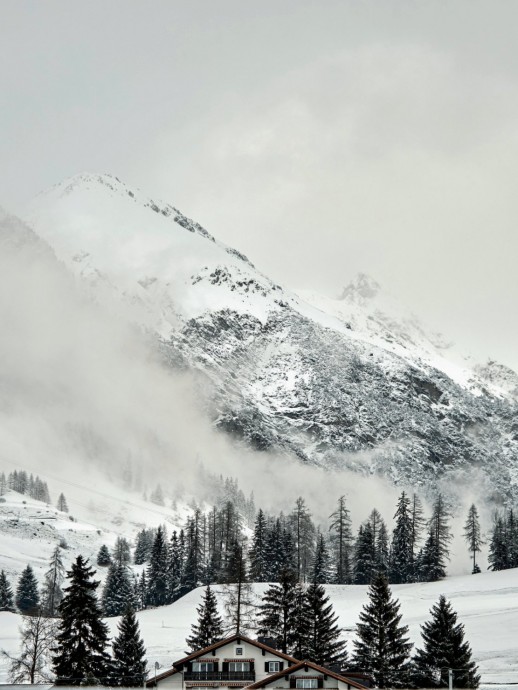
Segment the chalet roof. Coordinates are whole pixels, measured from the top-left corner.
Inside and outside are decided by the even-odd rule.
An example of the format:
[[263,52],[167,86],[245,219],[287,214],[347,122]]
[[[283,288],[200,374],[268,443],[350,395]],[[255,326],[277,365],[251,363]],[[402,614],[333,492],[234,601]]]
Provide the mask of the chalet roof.
[[310,668],[324,675],[329,676],[346,684],[354,688],[365,690],[365,686],[350,678],[343,676],[318,665],[308,660],[299,661],[294,665],[290,666],[283,670],[268,676],[261,680],[247,686],[246,685],[246,690],[255,690],[261,688],[286,676],[305,668]]
[[[250,644],[278,657],[286,660],[293,664],[299,663],[297,659],[256,640],[247,637],[241,634],[234,634],[202,649],[198,650],[179,660],[174,662],[172,667],[166,671],[155,677],[157,682],[174,674],[179,672],[179,667],[188,662],[203,656],[217,649],[233,642],[239,643],[240,641]],[[154,677],[146,682],[146,687],[152,687],[155,683]]]

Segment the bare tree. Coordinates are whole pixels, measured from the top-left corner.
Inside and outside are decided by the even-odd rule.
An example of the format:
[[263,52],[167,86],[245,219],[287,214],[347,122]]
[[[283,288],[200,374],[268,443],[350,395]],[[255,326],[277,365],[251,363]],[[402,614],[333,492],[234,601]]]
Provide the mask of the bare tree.
[[34,616],[23,616],[23,622],[20,628],[21,644],[20,657],[13,657],[3,650],[2,655],[10,660],[9,678],[12,683],[23,683],[28,682],[32,684],[49,682],[53,681],[53,675],[51,671],[51,651],[54,644],[57,627],[55,620],[39,615]]

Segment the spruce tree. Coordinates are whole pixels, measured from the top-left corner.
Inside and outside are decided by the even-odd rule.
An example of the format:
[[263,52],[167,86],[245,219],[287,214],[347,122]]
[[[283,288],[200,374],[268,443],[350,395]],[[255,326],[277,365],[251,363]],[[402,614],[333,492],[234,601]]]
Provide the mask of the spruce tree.
[[112,559],[108,548],[104,543],[100,548],[97,557],[96,564],[103,567],[108,566],[112,563]]
[[310,626],[308,632],[308,658],[315,663],[324,666],[345,663],[347,658],[346,643],[340,639],[341,631],[337,624],[337,616],[334,612],[331,604],[323,586],[318,584],[311,584],[308,588],[306,593]]
[[469,509],[467,519],[464,528],[464,537],[467,543],[473,559],[472,574],[480,573],[480,569],[476,562],[476,554],[481,551],[480,546],[484,543],[481,537],[481,533],[478,512],[476,507],[473,503]]
[[112,642],[113,654],[113,677],[116,684],[125,687],[139,687],[143,686],[147,673],[145,656],[146,652],[140,633],[134,610],[128,606],[118,626],[118,635]]
[[252,544],[249,555],[250,559],[250,576],[252,581],[257,582],[263,582],[267,581],[266,575],[268,567],[266,559],[266,549],[267,527],[266,519],[263,512],[260,508],[255,519],[254,532],[252,540]]
[[330,515],[331,522],[329,528],[331,535],[331,544],[335,565],[336,563],[333,581],[336,584],[350,584],[353,578],[352,573],[352,537],[350,513],[346,506],[345,496],[341,496],[338,500],[337,510]]
[[149,564],[147,570],[147,605],[154,606],[161,606],[168,603],[168,548],[163,528],[159,526],[156,533],[153,545]]
[[137,566],[148,561],[151,553],[154,537],[154,531],[151,529],[142,529],[137,535],[134,557],[134,562]]
[[329,557],[326,543],[323,533],[318,533],[317,542],[313,564],[312,571],[312,583],[323,584],[330,582],[330,570]]
[[371,581],[376,569],[376,559],[375,546],[371,523],[368,522],[360,526],[355,546],[354,577],[355,584],[367,584]]
[[439,494],[433,504],[432,515],[428,523],[429,532],[433,534],[434,551],[436,558],[435,568],[437,572],[444,571],[444,574],[440,577],[444,577],[446,573],[446,561],[449,560],[449,544],[452,538],[449,522],[451,515],[446,505],[442,494]]
[[25,569],[23,570],[18,583],[15,602],[18,609],[22,614],[32,615],[36,613],[39,607],[40,601],[38,590],[38,584],[31,566],[27,565]]
[[295,589],[295,598],[292,629],[294,630],[292,635],[293,639],[291,649],[287,652],[297,659],[308,659],[310,655],[309,644],[309,632],[311,628],[311,614],[306,591],[301,583],[297,582]]
[[394,583],[404,583],[412,581],[414,572],[414,568],[412,548],[413,529],[410,508],[410,500],[403,490],[399,498],[394,518],[396,522],[393,532],[392,539],[391,561],[390,568],[390,581]]
[[59,511],[68,513],[68,507],[66,499],[63,493],[60,493],[57,503],[57,508]]
[[56,685],[106,684],[111,674],[111,659],[106,650],[108,641],[108,627],[102,620],[102,613],[97,599],[96,592],[99,582],[92,579],[95,572],[80,554],[67,574],[70,584],[64,588],[64,596],[60,606],[61,619],[56,644],[53,664],[56,677]]
[[416,651],[413,664],[413,677],[414,687],[422,688],[439,687],[448,687],[448,668],[453,670],[453,688],[477,688],[480,680],[477,667],[471,656],[471,649],[469,643],[464,640],[464,626],[457,622],[457,615],[445,597],[441,595],[438,602],[431,609],[432,619],[421,626],[421,630],[423,641],[423,648]]
[[109,568],[102,595],[102,606],[104,615],[109,617],[122,615],[129,605],[134,606],[134,590],[127,566],[123,564],[113,563]]
[[378,573],[371,584],[369,591],[370,602],[364,606],[360,614],[360,621],[356,628],[357,638],[354,642],[355,650],[353,662],[355,667],[371,675],[374,679],[376,686],[380,688],[395,687],[408,687],[409,665],[410,650],[412,646],[407,637],[408,627],[401,625],[401,615],[399,611],[399,601],[391,599],[391,594],[386,577]]
[[417,565],[418,579],[421,581],[436,581],[445,577],[446,575],[445,562],[438,543],[436,539],[436,533],[432,528],[429,532],[427,540],[419,555]]
[[281,572],[279,584],[273,584],[268,588],[263,596],[262,603],[259,608],[258,631],[260,635],[272,638],[276,641],[275,647],[286,654],[290,653],[295,641],[297,598],[297,580],[294,571],[289,568]]
[[186,640],[186,642],[192,652],[211,645],[223,637],[223,622],[218,612],[217,601],[212,589],[207,584],[202,601],[197,608],[198,618],[198,622],[191,625],[191,634]]
[[112,557],[115,562],[120,565],[125,565],[129,564],[131,559],[130,554],[130,547],[129,543],[127,539],[123,537],[117,537],[114,547],[112,551]]
[[489,554],[488,556],[489,568],[494,571],[503,570],[509,568],[509,555],[508,542],[504,520],[501,515],[496,515],[494,521],[493,529],[489,546]]
[[307,508],[303,498],[299,497],[296,501],[295,508],[289,517],[290,524],[295,543],[296,565],[297,576],[299,581],[306,581],[313,560],[315,533],[315,528],[311,518],[311,514]]
[[9,611],[13,612],[14,610],[13,592],[5,574],[4,569],[0,573],[0,611]]

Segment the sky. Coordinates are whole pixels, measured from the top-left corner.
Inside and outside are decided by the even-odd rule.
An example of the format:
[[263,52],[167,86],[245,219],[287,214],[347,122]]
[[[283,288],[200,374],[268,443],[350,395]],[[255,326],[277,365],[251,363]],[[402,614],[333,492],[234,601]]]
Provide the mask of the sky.
[[518,196],[513,185],[518,176],[518,45],[515,40],[518,6],[514,0],[357,1],[264,0],[260,3],[240,0],[136,1],[3,0],[0,7],[0,161],[0,205],[21,214],[25,203],[40,190],[81,171],[108,172],[156,197],[172,203],[220,239],[246,253],[259,268],[284,285],[337,295],[357,272],[367,272],[430,324],[482,359],[491,356],[518,369],[517,281],[516,276]]

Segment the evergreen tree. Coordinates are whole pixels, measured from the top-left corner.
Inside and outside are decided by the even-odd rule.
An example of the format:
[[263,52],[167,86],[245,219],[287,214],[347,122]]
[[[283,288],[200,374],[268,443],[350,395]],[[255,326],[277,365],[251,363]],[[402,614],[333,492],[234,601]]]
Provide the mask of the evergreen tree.
[[434,551],[436,559],[435,566],[435,572],[444,571],[444,577],[446,573],[446,561],[449,560],[449,544],[452,538],[451,532],[449,524],[450,513],[444,501],[442,494],[439,494],[434,503],[431,517],[428,524],[429,532],[433,533]]
[[266,549],[267,527],[266,519],[263,511],[259,508],[255,521],[253,538],[252,539],[252,544],[249,555],[250,559],[250,575],[253,582],[263,582],[267,581],[266,573],[268,569],[268,565],[266,557]]
[[200,529],[201,521],[201,511],[196,509],[193,517],[188,521],[187,530],[187,550],[182,582],[182,593],[184,594],[194,589],[202,583],[204,568],[202,552],[202,542]]
[[323,586],[318,584],[311,584],[306,592],[310,624],[308,635],[308,658],[315,663],[324,666],[345,663],[347,658],[346,643],[340,639],[341,631],[337,624],[337,616],[333,611],[331,604]]
[[105,616],[119,616],[123,614],[128,606],[134,606],[134,591],[133,584],[130,578],[127,566],[117,563],[112,563],[109,568],[102,595],[102,607]]
[[65,570],[61,556],[61,550],[58,544],[55,548],[51,556],[49,564],[49,568],[45,575],[45,580],[42,593],[42,611],[46,616],[55,617],[58,615],[58,609],[63,596],[61,586],[65,577]]
[[318,584],[324,584],[330,581],[330,574],[329,559],[326,542],[322,533],[319,533],[317,539],[317,543],[312,571],[312,582]]
[[514,568],[518,567],[518,522],[515,517],[513,509],[510,509],[507,514],[506,527],[507,555],[509,568]]
[[118,685],[125,687],[142,687],[147,675],[146,662],[145,658],[146,652],[140,633],[138,623],[133,609],[128,606],[118,626],[118,635],[113,641],[113,677]]
[[356,667],[373,676],[376,686],[380,688],[395,687],[408,687],[409,663],[410,650],[412,646],[407,637],[408,627],[400,625],[399,601],[391,599],[391,594],[386,577],[378,573],[371,584],[369,591],[370,602],[365,606],[360,614],[360,621],[357,626],[357,638],[354,642],[355,648],[354,663]]
[[4,495],[7,491],[7,482],[6,477],[4,472],[0,473],[0,496]]
[[57,503],[57,509],[62,512],[68,513],[68,507],[66,499],[63,493],[60,493]]
[[23,614],[35,614],[39,607],[40,601],[38,590],[38,584],[31,566],[27,565],[25,569],[23,570],[19,580],[16,592],[16,605],[19,611]]
[[379,527],[375,548],[376,558],[375,568],[377,572],[388,576],[390,565],[390,549],[388,531],[385,523],[383,520]]
[[290,653],[295,641],[296,616],[297,608],[297,580],[295,572],[289,568],[281,572],[279,584],[273,584],[268,588],[263,596],[258,622],[259,634],[276,640],[275,648],[286,654]]
[[367,584],[371,581],[376,569],[376,559],[375,546],[371,523],[367,522],[359,528],[358,534],[355,546],[354,577],[355,584]]
[[495,515],[492,534],[489,546],[489,553],[488,558],[489,564],[489,568],[494,571],[502,570],[509,567],[508,548],[508,544],[505,525],[503,518],[499,515]]
[[150,529],[142,529],[137,535],[134,557],[134,562],[137,566],[148,561],[151,554],[154,537],[154,530]]
[[441,687],[448,687],[448,669],[453,669],[453,688],[477,688],[480,680],[477,667],[471,657],[471,649],[469,643],[464,640],[464,625],[457,623],[457,615],[453,610],[450,604],[442,594],[438,602],[431,609],[432,619],[421,626],[423,641],[423,649],[417,649],[414,659],[414,687],[422,688]]
[[106,684],[111,672],[111,659],[106,650],[108,639],[108,627],[102,620],[96,593],[99,582],[92,579],[95,572],[80,554],[67,574],[70,584],[64,588],[64,596],[60,606],[61,619],[58,632],[53,665],[57,677],[55,685]]
[[161,606],[168,603],[168,549],[163,529],[160,525],[157,530],[147,571],[147,578],[148,582],[147,593],[147,605],[154,606]]
[[445,564],[438,544],[436,540],[436,533],[432,528],[429,532],[427,540],[419,555],[417,565],[418,577],[420,581],[436,581],[446,576]]
[[198,617],[198,621],[191,626],[191,635],[187,638],[186,642],[192,652],[208,646],[223,638],[223,624],[218,612],[217,601],[215,596],[209,585],[206,586],[202,601],[197,608]]
[[151,494],[150,497],[150,501],[158,505],[162,506],[166,505],[165,504],[163,493],[161,486],[158,483],[155,489]]
[[[280,519],[278,518],[270,526],[266,532],[266,542],[264,556],[264,571],[263,575],[265,581],[274,582],[279,582],[281,572],[285,568],[291,565],[293,557],[293,541],[291,541],[291,550],[287,541]],[[289,555],[285,549],[290,549]]]
[[104,543],[100,548],[97,557],[97,565],[102,566],[108,566],[112,563],[112,559],[108,548]]
[[5,574],[4,569],[0,573],[0,611],[9,611],[13,612],[14,610],[13,592]]
[[411,502],[410,511],[412,529],[411,536],[411,543],[412,563],[415,564],[418,553],[418,545],[426,522],[423,511],[422,504],[419,498],[416,494],[413,494]]
[[394,518],[396,522],[393,533],[392,542],[390,574],[390,580],[394,583],[404,583],[412,581],[414,574],[414,555],[412,551],[413,528],[410,507],[410,500],[403,490],[399,498]]
[[464,526],[464,537],[467,543],[472,556],[473,561],[472,574],[479,573],[480,569],[476,562],[476,553],[481,551],[480,547],[484,543],[481,537],[480,525],[479,521],[478,512],[475,505],[473,503],[469,509],[466,522]]
[[184,579],[184,574],[183,551],[176,531],[174,531],[171,538],[169,552],[167,576],[168,584],[168,601],[172,603],[180,597],[181,593],[181,586]]
[[291,649],[288,653],[298,659],[309,659],[310,655],[310,632],[312,624],[310,607],[309,607],[307,594],[302,584],[298,581],[295,588],[295,600],[293,616],[292,635],[293,639]]

